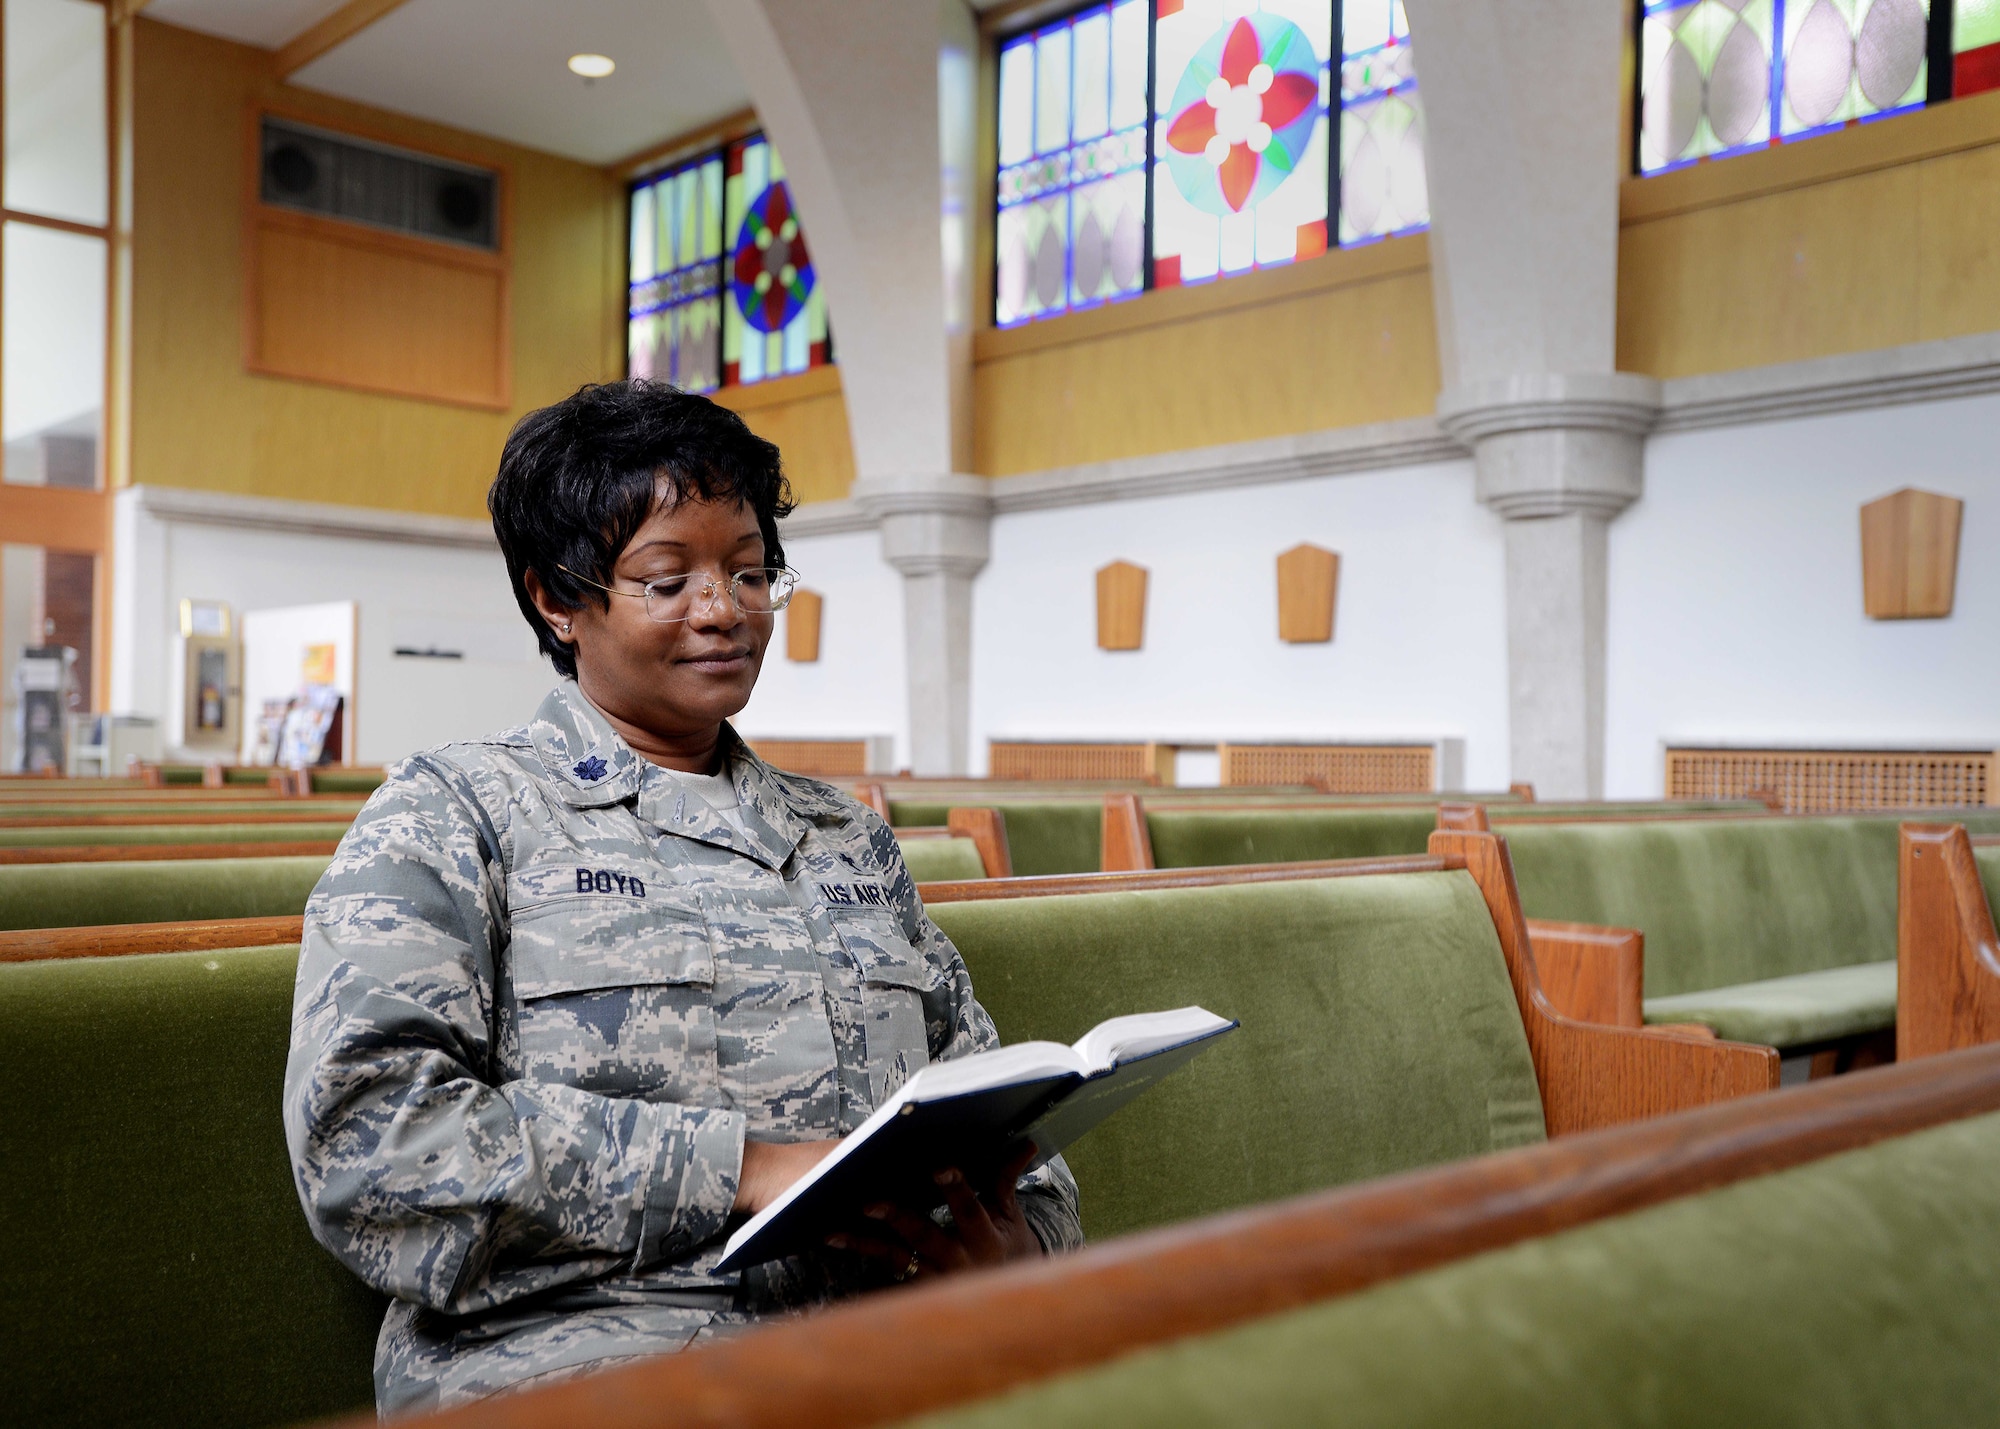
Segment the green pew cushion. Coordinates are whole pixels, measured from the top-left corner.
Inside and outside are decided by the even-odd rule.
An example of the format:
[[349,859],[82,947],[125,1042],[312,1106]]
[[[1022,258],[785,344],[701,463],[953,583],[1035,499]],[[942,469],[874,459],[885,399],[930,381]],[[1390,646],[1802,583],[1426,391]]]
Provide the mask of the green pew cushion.
[[306,807],[296,800],[176,798],[171,796],[152,800],[57,800],[29,803],[0,801],[0,826],[50,819],[80,816],[140,815],[151,816],[197,814],[204,816],[285,813],[306,813],[327,821],[355,816],[363,806],[363,800],[316,802]]
[[325,855],[235,859],[208,859],[18,865],[0,865],[0,929],[24,929],[300,914],[330,859]]
[[1895,1027],[1896,1018],[1897,964],[1894,960],[1840,967],[1644,1001],[1644,1013],[1647,1023],[1700,1023],[1713,1029],[1721,1038],[1786,1048]]
[[2000,846],[1984,847],[1975,846],[1974,857],[1990,907],[2000,911]]
[[1596,818],[1621,818],[1708,813],[1761,814],[1769,807],[1757,800],[1711,800],[1707,801],[1608,802],[1590,803],[1519,803],[1495,811],[1495,818],[1507,822],[1545,820],[1574,820]]
[[[1637,928],[1645,933],[1645,993],[1655,998],[1895,958],[1899,819],[1887,815],[1509,825],[1504,830],[1527,916]],[[2000,823],[2000,817],[1973,815],[1968,823]]]
[[1197,1004],[1241,1022],[1242,1029],[1073,1145],[1066,1154],[1080,1184],[1084,1229],[1096,1238],[1541,1139],[1545,1129],[1534,1068],[1491,917],[1470,875],[1457,871],[1132,893],[1111,893],[934,905],[927,911],[964,955],[977,993],[1007,1043],[1036,1039],[1071,1042],[1106,1017]]
[[1041,876],[1100,871],[1102,864],[1102,799],[968,801],[950,803],[918,801],[890,803],[893,824],[898,827],[943,826],[953,807],[992,807],[1001,812],[1006,829],[1013,872],[1018,876]]
[[311,775],[312,790],[316,793],[372,793],[385,782],[386,774],[381,770],[337,770],[314,770]]
[[243,843],[278,842],[337,842],[349,830],[350,821],[335,822],[156,825],[108,825],[14,828],[0,827],[0,847],[39,847],[132,844]]
[[297,957],[297,946],[0,965],[0,1224],[13,1228],[0,1271],[0,1373],[8,1425],[109,1424],[270,1425],[373,1407],[372,1356],[384,1304],[312,1240],[293,1183],[279,1109]]
[[1305,861],[1425,853],[1437,818],[1433,806],[1403,808],[1339,808],[1206,811],[1183,809],[1147,812],[1155,866],[1166,868]]
[[1294,1425],[1453,1426],[1536,1429],[1555,1424],[1641,1429],[1680,1425],[1841,1426],[1987,1424],[2000,1400],[2000,1261],[2000,1115],[1935,1128],[1442,1266],[1357,1293],[1151,1350],[917,1422],[933,1429]]
[[986,878],[985,868],[976,845],[970,838],[917,838],[898,842],[912,878],[918,883]]

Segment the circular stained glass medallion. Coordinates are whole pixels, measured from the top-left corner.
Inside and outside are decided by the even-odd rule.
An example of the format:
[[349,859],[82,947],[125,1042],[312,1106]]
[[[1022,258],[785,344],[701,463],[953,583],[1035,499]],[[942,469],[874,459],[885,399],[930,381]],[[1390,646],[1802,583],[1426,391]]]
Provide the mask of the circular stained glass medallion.
[[1320,61],[1303,29],[1280,16],[1260,11],[1237,19],[1216,30],[1189,61],[1174,90],[1162,153],[1177,189],[1197,209],[1218,215],[1240,212],[1259,203],[1296,171],[1319,115]]
[[750,201],[733,246],[730,292],[745,321],[755,330],[766,333],[780,332],[803,310],[817,281],[785,182],[770,183]]

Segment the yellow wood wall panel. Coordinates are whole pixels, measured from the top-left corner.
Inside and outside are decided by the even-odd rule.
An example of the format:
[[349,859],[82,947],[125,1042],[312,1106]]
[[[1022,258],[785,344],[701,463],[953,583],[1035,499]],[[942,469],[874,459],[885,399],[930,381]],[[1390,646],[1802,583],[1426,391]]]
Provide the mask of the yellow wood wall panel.
[[994,476],[1429,414],[1441,385],[1428,270],[1286,297],[1281,300],[984,360],[975,371],[975,465],[979,474]]
[[260,225],[256,231],[254,365],[269,372],[388,392],[505,408],[505,277],[498,269],[466,266],[347,240],[336,233]]
[[1922,249],[1918,173],[1911,167],[1884,170],[1629,225],[1621,231],[1618,367],[1665,378],[1728,370],[1901,344],[1920,338],[1918,269]]
[[[269,53],[141,18],[136,22],[133,277],[133,481],[479,518],[505,436],[521,413],[623,372],[623,197],[619,183],[598,169],[288,86],[273,79]],[[243,358],[243,179],[246,113],[263,102],[332,128],[360,128],[417,147],[449,150],[507,169],[511,183],[512,391],[508,410],[489,411],[265,376],[246,371]]]
[[[758,388],[724,389],[713,395],[720,404],[738,410],[752,430],[779,447],[795,499],[802,504],[844,498],[854,482],[855,467],[845,404],[835,369],[822,369],[801,379],[782,379],[772,385],[795,383],[808,388],[801,396],[771,402]],[[827,372],[834,380],[813,382],[820,372]]]
[[1920,332],[1923,338],[1951,337],[2000,328],[2000,245],[1994,241],[2000,230],[2000,144],[1933,159],[1917,167],[1923,247],[1918,267]]

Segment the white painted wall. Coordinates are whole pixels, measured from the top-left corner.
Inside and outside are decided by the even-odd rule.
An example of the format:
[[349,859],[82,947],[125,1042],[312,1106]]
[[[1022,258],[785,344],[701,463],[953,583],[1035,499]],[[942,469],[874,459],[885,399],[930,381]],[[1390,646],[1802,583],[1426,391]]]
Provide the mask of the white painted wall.
[[[183,597],[226,601],[239,620],[245,611],[344,600],[358,602],[360,621],[356,699],[356,761],[379,764],[450,740],[477,737],[527,721],[556,677],[534,650],[532,636],[518,612],[497,550],[163,520],[140,510],[129,491],[120,495],[115,581],[113,709],[159,717],[169,749],[178,742],[181,723],[180,673],[172,667],[179,602]],[[477,640],[463,661],[397,658],[392,649],[429,629]]]
[[[992,559],[976,584],[973,658],[974,750],[982,768],[988,739],[1324,740],[1456,736],[1466,739],[1466,782],[1471,789],[1504,787],[1507,782],[1507,676],[1501,522],[1472,498],[1469,460],[1381,472],[1001,515],[992,522]],[[1342,557],[1334,641],[1325,645],[1286,645],[1277,639],[1275,557],[1303,540],[1338,551]],[[1137,652],[1104,652],[1095,647],[1095,570],[1120,557],[1150,570],[1145,647]]]
[[[1666,744],[1750,743],[1994,748],[2000,743],[2000,598],[2000,464],[1995,461],[2000,395],[1655,436],[1648,442],[1644,497],[1610,526],[1607,695],[1607,796],[1652,797],[1662,793]],[[1873,622],[1863,614],[1859,526],[1860,505],[1909,484],[1966,500],[1954,615],[1944,620]]]
[[[1366,473],[1001,514],[992,521],[992,559],[975,584],[971,734],[977,768],[991,739],[1465,739],[1467,787],[1499,788],[1509,781],[1502,523],[1472,498],[1469,460]],[[2000,746],[2000,575],[1987,555],[2000,547],[2000,464],[1992,460],[2000,394],[1658,435],[1647,442],[1646,494],[1609,529],[1607,796],[1659,796],[1666,743]],[[225,600],[236,610],[352,599],[361,607],[358,759],[372,763],[525,720],[554,679],[513,605],[498,554],[459,537],[443,544],[243,527],[153,515],[128,491],[119,498],[112,708],[160,717],[171,744],[180,718],[173,634],[181,597]],[[737,723],[753,737],[894,736],[899,767],[910,759],[901,576],[883,560],[879,534],[870,530],[790,538],[787,557],[826,601],[820,662],[796,666],[783,657],[782,628],[755,698]],[[1956,612],[1945,621],[1873,622],[1862,615],[1858,507],[1906,484],[1966,499]],[[1274,557],[1303,539],[1342,553],[1336,638],[1329,646],[1286,646],[1276,639]],[[1119,557],[1151,570],[1146,648],[1118,654],[1095,648],[1094,571]],[[464,646],[463,662],[395,658],[396,644]]]
[[787,562],[800,573],[802,585],[824,596],[820,659],[810,664],[793,663],[784,656],[785,635],[782,615],[755,694],[735,725],[748,736],[814,738],[892,735],[896,742],[896,768],[907,767],[910,752],[905,671],[902,577],[882,559],[880,536],[872,531],[784,539]]

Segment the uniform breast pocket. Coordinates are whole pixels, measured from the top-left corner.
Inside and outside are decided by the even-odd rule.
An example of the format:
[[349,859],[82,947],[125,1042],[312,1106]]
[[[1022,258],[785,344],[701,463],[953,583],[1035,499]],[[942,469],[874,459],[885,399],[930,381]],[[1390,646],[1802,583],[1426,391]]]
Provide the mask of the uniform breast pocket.
[[576,896],[517,911],[512,926],[512,971],[519,1012],[519,1046],[524,1077],[607,1095],[708,1104],[718,1101],[713,1003],[715,967],[706,925],[699,913],[659,901]]
[[836,909],[831,916],[842,943],[855,960],[860,975],[864,1041],[870,1085],[877,1105],[929,1061],[929,1043],[923,998],[935,988],[935,974],[904,935],[898,922],[886,913],[873,910]]

